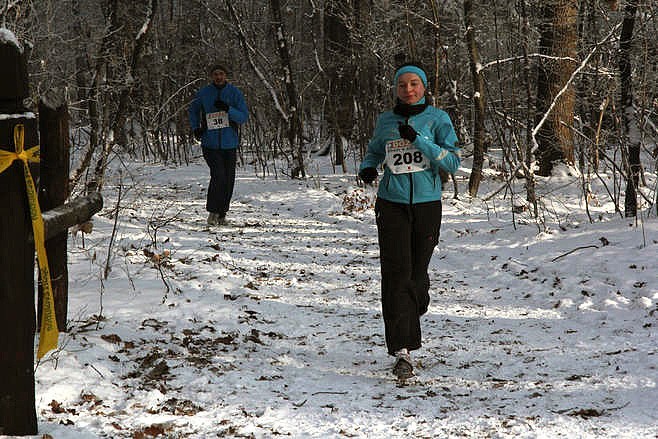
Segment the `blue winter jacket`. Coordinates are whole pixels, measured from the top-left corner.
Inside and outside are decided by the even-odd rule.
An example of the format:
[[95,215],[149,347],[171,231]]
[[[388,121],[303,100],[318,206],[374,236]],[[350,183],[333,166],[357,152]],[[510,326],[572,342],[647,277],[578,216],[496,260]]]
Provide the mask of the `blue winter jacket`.
[[[199,90],[189,107],[189,118],[190,124],[193,130],[200,127],[205,129],[201,141],[201,146],[210,149],[234,149],[238,147],[239,141],[237,129],[237,125],[245,123],[248,118],[248,109],[242,93],[238,88],[227,82],[221,89],[213,84],[205,86]],[[228,114],[229,126],[224,128],[207,129],[206,118],[206,114],[213,113],[219,111],[214,105],[218,97],[229,106]]]
[[[418,134],[412,145],[427,158],[427,168],[416,172],[395,174],[385,163],[383,176],[379,184],[378,197],[395,203],[413,204],[440,200],[442,192],[439,171],[439,167],[452,175],[460,166],[459,148],[455,145],[458,140],[451,121],[447,113],[432,106],[428,106],[420,114],[409,116],[408,122]],[[396,114],[392,111],[387,111],[380,115],[377,121],[373,136],[370,141],[363,161],[360,166],[360,170],[370,167],[376,168],[386,160],[386,144],[392,141],[400,140],[399,124],[406,121],[407,117]]]

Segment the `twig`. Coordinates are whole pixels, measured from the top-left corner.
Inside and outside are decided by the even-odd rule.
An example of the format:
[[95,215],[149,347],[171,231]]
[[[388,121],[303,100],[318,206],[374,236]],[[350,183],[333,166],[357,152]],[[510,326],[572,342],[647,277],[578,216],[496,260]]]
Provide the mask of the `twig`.
[[104,270],[104,279],[107,280],[109,274],[110,268],[110,260],[112,253],[112,248],[114,240],[116,235],[119,212],[122,194],[122,180],[120,176],[117,200],[115,210],[115,215],[113,227],[108,248],[107,256],[105,265]]
[[292,403],[293,406],[299,408],[303,406],[307,401],[306,398],[305,400],[299,403]]
[[92,369],[98,373],[101,378],[104,378],[104,375],[92,364],[88,364]]
[[168,297],[168,295],[171,290],[171,288],[169,284],[163,271],[160,263],[156,263],[154,264],[159,273],[162,280],[166,288],[162,301],[163,305],[165,303]]
[[585,246],[581,246],[569,251],[569,252],[566,253],[556,257],[552,259],[552,262],[554,262],[561,258],[566,256],[579,250],[585,249],[588,248],[600,248],[596,245],[589,245]]
[[312,393],[312,396],[315,396],[321,394],[329,394],[344,395],[348,393],[349,392],[340,392],[324,391],[320,391],[318,392]]

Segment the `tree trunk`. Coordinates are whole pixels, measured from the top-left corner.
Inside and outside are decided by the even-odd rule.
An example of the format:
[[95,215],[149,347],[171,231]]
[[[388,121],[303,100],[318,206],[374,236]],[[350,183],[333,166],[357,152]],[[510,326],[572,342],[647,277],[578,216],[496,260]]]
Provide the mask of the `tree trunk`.
[[[542,15],[543,21],[539,49],[540,53],[552,58],[539,64],[537,81],[536,121],[541,120],[555,98],[567,82],[575,69],[575,59],[577,55],[577,0],[555,0],[546,2],[542,5]],[[572,129],[574,116],[575,90],[571,85],[560,98],[537,136],[538,145],[539,175],[550,176],[555,162],[564,161],[570,164],[574,163],[573,133]]]
[[[39,190],[39,203],[42,211],[46,211],[64,204],[69,195],[69,118],[67,105],[53,96],[48,99],[52,102],[47,103],[42,99],[39,104],[39,120],[41,163]],[[56,235],[46,240],[45,244],[51,278],[51,282],[56,318],[58,327],[61,332],[67,332],[68,283],[67,246],[68,231],[65,229]],[[42,290],[40,285],[38,299],[38,322],[41,321]]]
[[153,21],[157,6],[157,0],[148,0],[145,5],[145,15],[143,24],[134,39],[134,45],[130,56],[130,60],[121,91],[119,95],[117,108],[110,124],[110,129],[115,135],[115,143],[127,148],[126,125],[130,101],[135,86],[140,87],[141,85],[138,75],[138,70],[142,63],[143,55],[148,36],[153,26]]
[[[588,161],[594,171],[598,171],[599,165],[599,145],[596,141],[599,123],[602,113],[600,98],[597,96],[596,89],[600,79],[599,70],[599,63],[600,57],[597,57],[592,73],[588,75],[584,75],[580,81],[581,87],[581,92],[578,98],[581,114],[584,119],[584,134],[591,140],[589,148],[583,148],[583,153],[587,154]],[[579,38],[582,42],[581,52],[592,50],[598,38],[599,32],[597,4],[597,0],[588,0],[581,3],[582,9],[582,30]]]
[[[35,435],[37,431],[34,386],[34,342],[35,328],[34,291],[34,249],[23,164],[20,160],[15,160],[0,176],[0,259],[0,348],[0,435]],[[15,152],[13,134],[16,124],[25,125],[25,146],[29,148],[38,144],[36,118],[23,107],[22,101],[29,96],[26,58],[21,49],[5,39],[0,39],[0,63],[4,66],[0,71],[0,128],[0,149]]]
[[626,170],[625,217],[635,217],[637,213],[637,190],[639,182],[640,165],[640,137],[639,128],[635,121],[633,105],[632,69],[630,56],[635,18],[638,6],[637,0],[629,0],[625,8],[620,40],[619,63],[621,90],[621,98],[620,107],[622,111],[622,124],[625,144],[627,149],[625,166]]
[[[84,153],[77,168],[71,173],[69,189],[73,190],[87,171],[91,162],[93,154],[100,142],[100,132],[98,102],[101,76],[98,71],[93,76],[93,80],[90,74],[93,70],[88,61],[87,53],[80,51],[76,55],[75,59],[76,71],[76,86],[78,93],[78,100],[86,106],[89,123],[89,139]],[[72,26],[74,34],[90,39],[90,33],[84,25],[84,19],[80,12],[80,0],[76,0],[72,4],[73,23]],[[102,60],[106,57],[98,57]]]
[[[538,218],[538,203],[536,197],[536,177],[532,166],[533,156],[532,150],[534,145],[532,134],[532,116],[531,112],[527,112],[526,129],[526,143],[523,152],[520,165],[523,168],[526,181],[526,199],[532,205],[534,218]],[[522,40],[523,66],[523,75],[526,101],[529,109],[531,106],[532,96],[530,59],[528,53],[530,30],[529,20],[525,6],[525,2],[519,2],[520,15],[521,19],[521,34],[527,36]],[[512,173],[517,171],[513,168]]]
[[[440,78],[442,73],[449,75],[449,70],[445,68],[445,72],[441,72],[441,59],[445,54],[445,47],[441,40],[440,23],[442,16],[439,7],[438,0],[430,0],[430,5],[432,10],[433,24],[433,60],[434,74],[433,79],[428,86],[431,96],[431,105],[438,105],[438,99],[440,95]],[[454,100],[454,110],[451,116],[455,130],[459,133],[461,116],[455,117],[455,113],[460,115],[458,102]],[[439,175],[443,189],[450,179],[450,174],[439,167]],[[454,198],[458,198],[458,187],[456,179],[452,176],[454,187]]]
[[336,165],[344,166],[344,156],[343,139],[348,137],[353,121],[353,107],[352,102],[354,90],[354,69],[352,63],[347,62],[350,58],[350,33],[343,20],[350,7],[345,1],[334,0],[327,3],[324,21],[325,49],[325,59],[331,60],[328,72],[329,79],[328,114],[329,131],[333,134],[334,156]]
[[470,56],[470,68],[473,85],[473,110],[474,114],[473,119],[473,161],[471,174],[469,180],[469,193],[471,197],[476,197],[482,177],[482,171],[486,149],[485,134],[486,134],[484,122],[486,114],[485,109],[485,97],[484,78],[480,68],[479,52],[475,37],[475,33],[473,19],[473,6],[471,0],[464,0],[464,18],[466,30],[466,42]]
[[[362,158],[365,152],[374,128],[376,117],[379,111],[376,98],[378,91],[377,82],[372,80],[377,74],[378,68],[371,58],[364,55],[368,52],[367,44],[364,44],[364,36],[360,36],[353,33],[351,37],[353,59],[356,66],[354,92],[350,100],[356,110],[352,124],[351,141],[350,145],[358,151],[358,157]],[[373,2],[369,0],[357,0],[353,3],[353,16],[356,29],[369,29],[373,19]]]
[[290,175],[294,178],[301,177],[305,177],[305,166],[303,156],[301,137],[302,132],[301,125],[301,110],[299,107],[299,101],[292,73],[293,72],[290,54],[279,0],[270,0],[270,4],[273,16],[273,24],[277,41],[278,51],[284,74],[284,80],[288,101],[289,112],[288,129],[288,139],[294,159],[294,165]]
[[[157,4],[157,0],[149,0],[146,5],[146,16],[143,25],[134,39],[134,44],[127,69],[120,83],[122,84],[119,94],[116,98],[117,106],[108,122],[108,129],[112,136],[106,136],[101,154],[95,166],[94,174],[95,190],[100,190],[103,185],[105,172],[110,154],[116,144],[126,146],[125,126],[129,104],[129,99],[136,83],[137,69],[141,61],[145,43],[155,12]],[[117,0],[112,0],[107,17],[110,24],[110,28],[118,30],[122,25],[118,16],[119,8]],[[115,38],[110,33],[107,38]],[[108,41],[107,50],[111,47]]]

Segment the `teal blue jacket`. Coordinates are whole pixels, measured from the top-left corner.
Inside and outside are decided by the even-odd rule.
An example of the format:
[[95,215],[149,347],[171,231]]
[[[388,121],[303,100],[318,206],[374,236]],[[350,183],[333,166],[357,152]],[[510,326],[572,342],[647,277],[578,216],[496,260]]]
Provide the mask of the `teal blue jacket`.
[[[428,165],[426,169],[411,173],[394,174],[387,164],[384,165],[384,172],[379,184],[378,197],[395,203],[414,204],[440,200],[442,192],[439,168],[451,174],[456,172],[461,163],[456,144],[458,140],[449,116],[444,111],[429,105],[422,113],[408,117],[408,122],[418,134],[412,145],[426,157]],[[360,166],[359,170],[370,167],[377,168],[386,160],[386,146],[388,142],[399,140],[400,136],[398,127],[400,123],[405,123],[407,117],[396,114],[392,111],[386,111],[380,115],[377,121],[373,136],[370,141],[363,161]]]

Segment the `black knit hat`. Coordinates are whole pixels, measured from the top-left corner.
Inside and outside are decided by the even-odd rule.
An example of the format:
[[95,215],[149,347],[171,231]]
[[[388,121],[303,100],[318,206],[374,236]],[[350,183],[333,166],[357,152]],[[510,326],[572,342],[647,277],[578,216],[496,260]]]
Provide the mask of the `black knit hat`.
[[216,62],[211,65],[208,73],[211,74],[215,71],[218,70],[220,70],[226,73],[227,74],[229,74],[229,71],[223,64],[219,63]]

